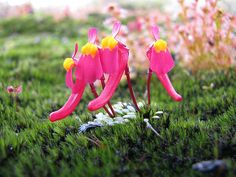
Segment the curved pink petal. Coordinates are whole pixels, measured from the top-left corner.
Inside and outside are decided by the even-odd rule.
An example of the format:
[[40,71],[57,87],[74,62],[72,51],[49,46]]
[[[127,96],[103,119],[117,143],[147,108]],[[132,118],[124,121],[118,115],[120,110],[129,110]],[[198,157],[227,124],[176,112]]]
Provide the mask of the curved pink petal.
[[110,74],[108,80],[104,89],[100,95],[100,96],[93,100],[88,104],[88,108],[90,111],[94,111],[99,109],[109,102],[119,84],[120,81],[125,69],[127,65],[128,57],[128,49],[122,44],[120,44],[119,47],[119,60],[120,64],[118,73]]
[[159,39],[159,27],[157,26],[152,26],[152,33],[156,41],[157,40]]
[[152,47],[151,51],[148,51],[147,56],[149,56],[150,64],[150,68],[155,72],[158,74],[165,74],[169,72],[175,65],[175,64],[169,51],[168,50],[159,52],[156,52],[154,48]]
[[158,74],[156,73],[157,76],[163,86],[167,92],[171,97],[174,100],[180,102],[178,101],[182,101],[182,96],[177,93],[171,83],[167,74]]
[[88,38],[89,42],[94,44],[96,40],[97,36],[97,29],[95,28],[90,28],[88,34]]
[[116,21],[113,26],[112,32],[112,36],[115,38],[119,32],[121,27],[121,23],[118,21]]
[[96,81],[96,80],[101,78],[103,74],[103,72],[100,60],[99,53],[98,51],[94,58],[90,55],[81,55],[80,59],[77,65],[75,73],[77,79],[83,80],[87,83],[92,83]]
[[148,51],[146,53],[147,56],[149,60],[150,60],[152,52],[152,49],[153,45],[151,45],[148,49]]
[[98,50],[100,51],[100,58],[102,66],[104,73],[111,74],[115,73],[119,71],[119,59],[118,46],[117,46],[111,50],[108,48]]
[[74,52],[72,56],[72,58],[73,60],[78,51],[78,43],[76,43],[75,46]]
[[72,92],[66,103],[65,103],[63,107],[56,111],[51,113],[49,118],[51,122],[57,121],[65,118],[73,112],[76,107],[79,103],[83,94],[86,85],[87,84],[83,81],[76,80],[76,88],[78,88],[75,93],[75,90],[74,93]]
[[67,87],[72,89],[74,86],[73,79],[73,75],[72,77],[73,72],[71,68],[70,70],[66,72],[66,78],[65,76],[66,81],[66,85]]

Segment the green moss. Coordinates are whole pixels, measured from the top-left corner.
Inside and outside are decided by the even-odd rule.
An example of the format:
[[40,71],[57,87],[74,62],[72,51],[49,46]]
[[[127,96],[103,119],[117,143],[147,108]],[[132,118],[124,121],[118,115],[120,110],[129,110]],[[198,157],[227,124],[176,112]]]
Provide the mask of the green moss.
[[[78,134],[78,128],[81,122],[75,117],[79,116],[83,123],[92,119],[92,113],[86,111],[87,103],[93,98],[89,90],[86,91],[78,108],[70,117],[62,121],[54,123],[49,122],[48,117],[50,112],[57,109],[63,105],[71,91],[65,87],[64,78],[65,72],[62,66],[63,59],[72,53],[74,42],[85,43],[87,27],[94,23],[94,18],[91,17],[88,23],[83,22],[78,28],[84,29],[77,40],[77,32],[72,32],[77,29],[78,22],[69,19],[57,24],[51,18],[46,18],[42,21],[31,17],[1,21],[1,42],[3,42],[0,57],[0,145],[0,176],[114,176],[202,176],[197,172],[193,171],[191,167],[193,163],[217,158],[226,160],[229,167],[228,176],[233,176],[236,164],[235,160],[236,130],[236,76],[234,70],[227,73],[201,73],[196,76],[190,75],[177,66],[170,74],[171,79],[176,89],[183,95],[184,101],[180,103],[173,102],[154,76],[152,80],[152,104],[150,109],[143,108],[137,119],[125,125],[119,125],[94,129],[84,134]],[[140,101],[145,99],[143,95],[145,88],[145,73],[140,72],[137,79],[132,81],[136,95]],[[126,82],[120,84],[111,102],[124,101],[130,101]],[[145,128],[144,118],[150,118],[158,110],[164,110],[164,115],[158,120],[150,120],[151,124],[161,135],[163,139],[158,138],[151,130]],[[4,90],[9,85],[18,85],[23,84],[23,92],[16,101]],[[34,28],[38,23],[42,24],[40,28]],[[98,145],[90,140],[98,140]],[[71,29],[66,29],[67,25],[71,25]],[[7,36],[13,32],[14,36]],[[13,28],[11,24],[16,24]],[[64,36],[68,38],[63,40]],[[210,87],[213,82],[214,86]]]

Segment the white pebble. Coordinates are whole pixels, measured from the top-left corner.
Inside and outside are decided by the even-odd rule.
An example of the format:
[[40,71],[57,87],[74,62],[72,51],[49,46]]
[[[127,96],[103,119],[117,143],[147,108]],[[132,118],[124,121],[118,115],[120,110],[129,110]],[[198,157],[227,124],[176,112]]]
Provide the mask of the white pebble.
[[131,106],[127,106],[128,110],[130,110],[132,112],[136,112],[136,110]]
[[122,110],[118,109],[114,109],[115,112],[119,114],[123,114]]
[[99,113],[94,116],[97,118],[103,118],[105,115],[103,113]]
[[134,112],[129,112],[126,114],[131,115],[136,115],[136,113]]
[[163,111],[158,111],[154,114],[163,114]]
[[113,108],[120,109],[124,108],[123,107],[123,105],[117,104],[113,105]]
[[123,109],[122,111],[126,113],[129,113],[131,111],[128,109]]
[[153,116],[152,118],[156,119],[160,119],[160,117],[158,116]]
[[126,106],[127,106],[127,103],[124,102],[123,105]]
[[119,122],[123,122],[124,120],[124,118],[122,117],[115,117],[114,120]]
[[150,121],[146,118],[145,117],[144,122],[148,123],[146,122],[148,122]]
[[142,102],[138,102],[137,104],[139,108],[143,107],[144,105],[144,103]]
[[125,118],[132,118],[130,119],[136,118],[136,115],[126,115],[122,117]]

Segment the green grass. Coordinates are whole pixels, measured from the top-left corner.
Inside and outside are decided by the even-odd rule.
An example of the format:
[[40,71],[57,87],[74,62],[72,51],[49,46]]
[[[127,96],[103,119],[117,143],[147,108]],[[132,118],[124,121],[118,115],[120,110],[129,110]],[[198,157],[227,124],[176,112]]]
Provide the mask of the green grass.
[[[206,176],[192,170],[192,164],[203,160],[224,159],[228,166],[228,176],[233,176],[236,168],[236,82],[235,71],[211,73],[203,73],[193,76],[184,71],[178,66],[170,73],[170,77],[176,89],[182,94],[184,101],[180,103],[176,103],[171,100],[156,78],[153,76],[152,89],[152,104],[151,109],[143,108],[137,118],[125,125],[116,125],[112,127],[97,128],[83,134],[78,134],[78,129],[81,124],[93,119],[93,113],[88,112],[86,108],[88,103],[93,97],[89,90],[86,91],[80,104],[74,113],[65,120],[53,123],[47,119],[50,112],[62,106],[71,92],[66,87],[64,81],[65,72],[62,66],[63,59],[71,55],[75,41],[79,42],[80,46],[87,41],[86,32],[88,26],[94,23],[95,19],[84,22],[70,20],[55,24],[51,19],[45,18],[38,20],[34,17],[24,17],[0,22],[0,41],[1,45],[0,52],[0,176],[80,176],[178,176],[185,177]],[[145,72],[139,72],[138,79],[132,81],[134,89],[139,101],[144,100],[145,82]],[[158,110],[163,110],[164,114],[159,121],[150,119],[151,123],[164,139],[159,138],[150,130],[146,128],[142,118],[149,118]],[[112,104],[118,101],[130,101],[126,82],[122,82],[112,100]],[[8,85],[18,85],[23,84],[23,93],[15,100],[5,91]],[[214,82],[214,88],[202,89]],[[78,37],[75,31],[77,27],[81,30]],[[99,145],[94,144],[91,140],[97,140]],[[73,28],[64,28],[71,25]],[[42,25],[40,29],[35,27]],[[78,116],[82,121],[78,121]]]

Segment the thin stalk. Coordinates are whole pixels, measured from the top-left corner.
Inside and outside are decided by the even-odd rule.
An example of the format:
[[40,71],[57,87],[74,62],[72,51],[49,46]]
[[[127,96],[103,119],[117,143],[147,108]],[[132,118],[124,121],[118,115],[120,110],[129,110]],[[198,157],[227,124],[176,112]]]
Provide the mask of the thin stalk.
[[127,79],[129,90],[132,100],[137,110],[140,111],[139,107],[138,107],[134,93],[131,82],[129,69],[127,65],[125,69],[125,74]]
[[[101,81],[102,87],[104,90],[105,86],[105,79],[104,74],[101,79],[100,78]],[[113,115],[116,116],[116,114],[109,100],[108,105],[109,107],[112,112]]]
[[[90,87],[93,94],[96,99],[98,96],[97,91],[96,93],[96,89],[93,83],[89,85],[91,86]],[[103,106],[103,109],[107,112],[110,117],[114,117],[109,111],[106,107],[107,106]]]
[[151,103],[150,94],[150,87],[152,74],[152,70],[149,68],[147,82],[147,91],[148,101],[148,105],[152,104]]

